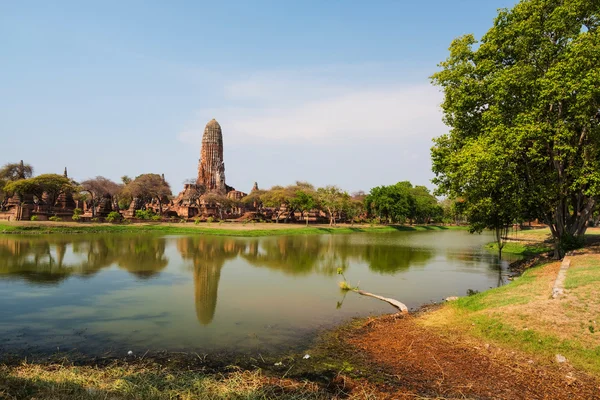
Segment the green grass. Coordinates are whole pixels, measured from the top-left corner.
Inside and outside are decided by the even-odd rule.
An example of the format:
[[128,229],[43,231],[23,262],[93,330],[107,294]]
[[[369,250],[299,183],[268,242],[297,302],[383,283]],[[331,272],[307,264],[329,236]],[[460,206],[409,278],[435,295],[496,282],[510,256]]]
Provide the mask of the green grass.
[[553,359],[556,354],[562,354],[573,364],[598,374],[600,373],[600,346],[591,349],[583,346],[576,341],[568,340],[563,340],[551,334],[546,334],[533,330],[528,330],[518,329],[502,322],[502,316],[499,314],[492,316],[479,314],[471,317],[467,320],[473,325],[473,333],[477,336],[497,342],[510,347],[516,348],[542,356],[548,359]]
[[[546,243],[542,243],[524,244],[520,242],[506,242],[502,250],[503,253],[527,256],[542,254],[547,252],[552,251],[552,247]],[[498,246],[496,242],[491,242],[485,246],[487,250],[493,251],[497,253],[498,249]]]
[[565,283],[565,289],[573,289],[594,283],[600,282],[600,262],[596,260],[589,260],[588,265],[584,267],[582,266],[575,268],[570,268],[567,272]]
[[535,268],[526,271],[518,278],[510,284],[475,294],[470,296],[460,298],[451,305],[462,311],[473,312],[491,308],[497,308],[509,305],[518,304],[525,304],[529,302],[537,292],[532,286],[536,279],[534,275]]
[[[527,270],[510,284],[473,295],[461,298],[445,307],[446,313],[440,313],[436,324],[444,326],[453,326],[476,337],[491,341],[502,347],[528,352],[548,360],[553,360],[556,354],[563,354],[572,365],[600,376],[600,347],[584,340],[579,336],[562,336],[552,322],[553,315],[549,314],[549,320],[540,319],[533,322],[527,322],[527,314],[518,314],[523,310],[527,310],[529,303],[536,307],[549,298],[548,282],[553,280],[555,275],[548,275],[544,269],[547,264],[540,264]],[[584,299],[592,294],[590,284],[600,282],[600,261],[592,258],[584,258],[573,262],[585,263],[568,270],[565,288],[572,290],[571,294],[579,299],[576,306],[569,303],[564,315],[556,315],[556,318],[570,318],[572,326],[582,325],[581,335],[594,333],[594,328],[580,312],[586,311],[590,302]],[[519,308],[508,307],[517,305]]]
[[200,234],[207,235],[253,237],[260,236],[288,235],[323,234],[375,233],[386,233],[400,231],[426,231],[456,229],[464,229],[463,227],[447,226],[411,226],[393,225],[365,227],[350,227],[346,226],[340,227],[301,227],[274,229],[250,229],[240,230],[217,227],[208,227],[186,226],[186,224],[166,224],[162,223],[150,224],[100,224],[88,225],[84,224],[78,225],[42,224],[36,223],[15,225],[8,223],[0,222],[0,233],[38,234],[65,233],[73,234],[82,233],[128,233],[151,232],[166,234]]

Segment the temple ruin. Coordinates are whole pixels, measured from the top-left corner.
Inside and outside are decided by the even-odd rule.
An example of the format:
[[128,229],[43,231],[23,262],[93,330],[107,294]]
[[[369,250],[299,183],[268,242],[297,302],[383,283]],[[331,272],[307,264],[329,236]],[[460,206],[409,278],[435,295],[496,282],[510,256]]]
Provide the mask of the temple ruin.
[[[223,138],[221,125],[213,119],[207,123],[203,134],[196,183],[185,184],[184,188],[170,204],[166,211],[168,215],[177,216],[181,218],[208,217],[221,217],[222,211],[219,201],[225,198],[233,200],[240,200],[247,195],[226,184],[224,159],[223,154]],[[244,210],[240,207],[232,207],[227,210],[229,215],[241,215]]]

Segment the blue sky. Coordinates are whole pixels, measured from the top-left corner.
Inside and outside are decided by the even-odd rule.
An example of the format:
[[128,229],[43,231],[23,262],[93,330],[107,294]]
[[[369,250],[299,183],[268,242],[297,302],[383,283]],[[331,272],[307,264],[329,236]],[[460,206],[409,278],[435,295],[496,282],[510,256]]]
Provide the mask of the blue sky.
[[33,164],[36,173],[61,172],[66,165],[72,177],[79,180],[101,175],[118,181],[122,175],[134,176],[147,172],[164,173],[175,194],[181,189],[183,180],[195,177],[204,125],[215,117],[223,127],[227,184],[248,192],[256,180],[262,188],[306,179],[318,186],[335,183],[350,192],[405,180],[431,187],[429,150],[432,138],[446,132],[439,109],[442,96],[427,80],[446,56],[451,39],[470,32],[479,37],[491,26],[497,9],[514,5],[515,1],[500,0],[344,1],[102,1],[12,2],[0,0],[0,164],[22,160]]

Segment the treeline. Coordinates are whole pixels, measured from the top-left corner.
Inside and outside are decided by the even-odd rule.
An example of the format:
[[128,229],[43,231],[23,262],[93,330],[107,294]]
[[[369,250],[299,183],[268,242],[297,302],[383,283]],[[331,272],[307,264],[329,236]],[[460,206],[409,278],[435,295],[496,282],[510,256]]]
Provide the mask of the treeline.
[[[220,219],[239,217],[246,211],[254,211],[261,219],[279,222],[303,221],[307,224],[311,221],[327,220],[331,226],[341,222],[400,223],[422,224],[458,222],[460,217],[454,202],[440,201],[424,186],[414,186],[408,181],[400,182],[393,185],[375,187],[368,193],[360,191],[351,194],[333,185],[318,188],[308,182],[299,181],[287,186],[274,186],[267,190],[255,190],[241,198],[214,193],[206,193],[198,196],[198,203],[203,202],[215,208]],[[32,165],[21,163],[5,164],[0,171],[0,209],[4,209],[9,199],[16,194],[24,200],[27,196],[38,205],[53,208],[62,194],[68,194],[80,204],[85,203],[94,218],[98,209],[107,209],[117,212],[129,209],[132,205],[140,219],[155,215],[157,219],[164,215],[174,197],[170,187],[162,175],[148,173],[132,178],[124,175],[119,183],[100,176],[77,183],[66,174],[45,174],[34,177]]]

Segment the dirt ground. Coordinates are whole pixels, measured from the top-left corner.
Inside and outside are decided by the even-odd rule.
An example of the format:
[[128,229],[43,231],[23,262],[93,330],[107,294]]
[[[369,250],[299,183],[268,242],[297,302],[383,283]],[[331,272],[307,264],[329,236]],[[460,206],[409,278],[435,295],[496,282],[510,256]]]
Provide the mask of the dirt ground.
[[495,347],[485,343],[442,337],[415,322],[415,317],[388,317],[373,319],[351,335],[347,342],[361,353],[386,376],[386,384],[379,388],[377,398],[402,399],[426,398],[463,399],[600,399],[600,380],[576,371],[568,365],[544,364],[525,355]]

